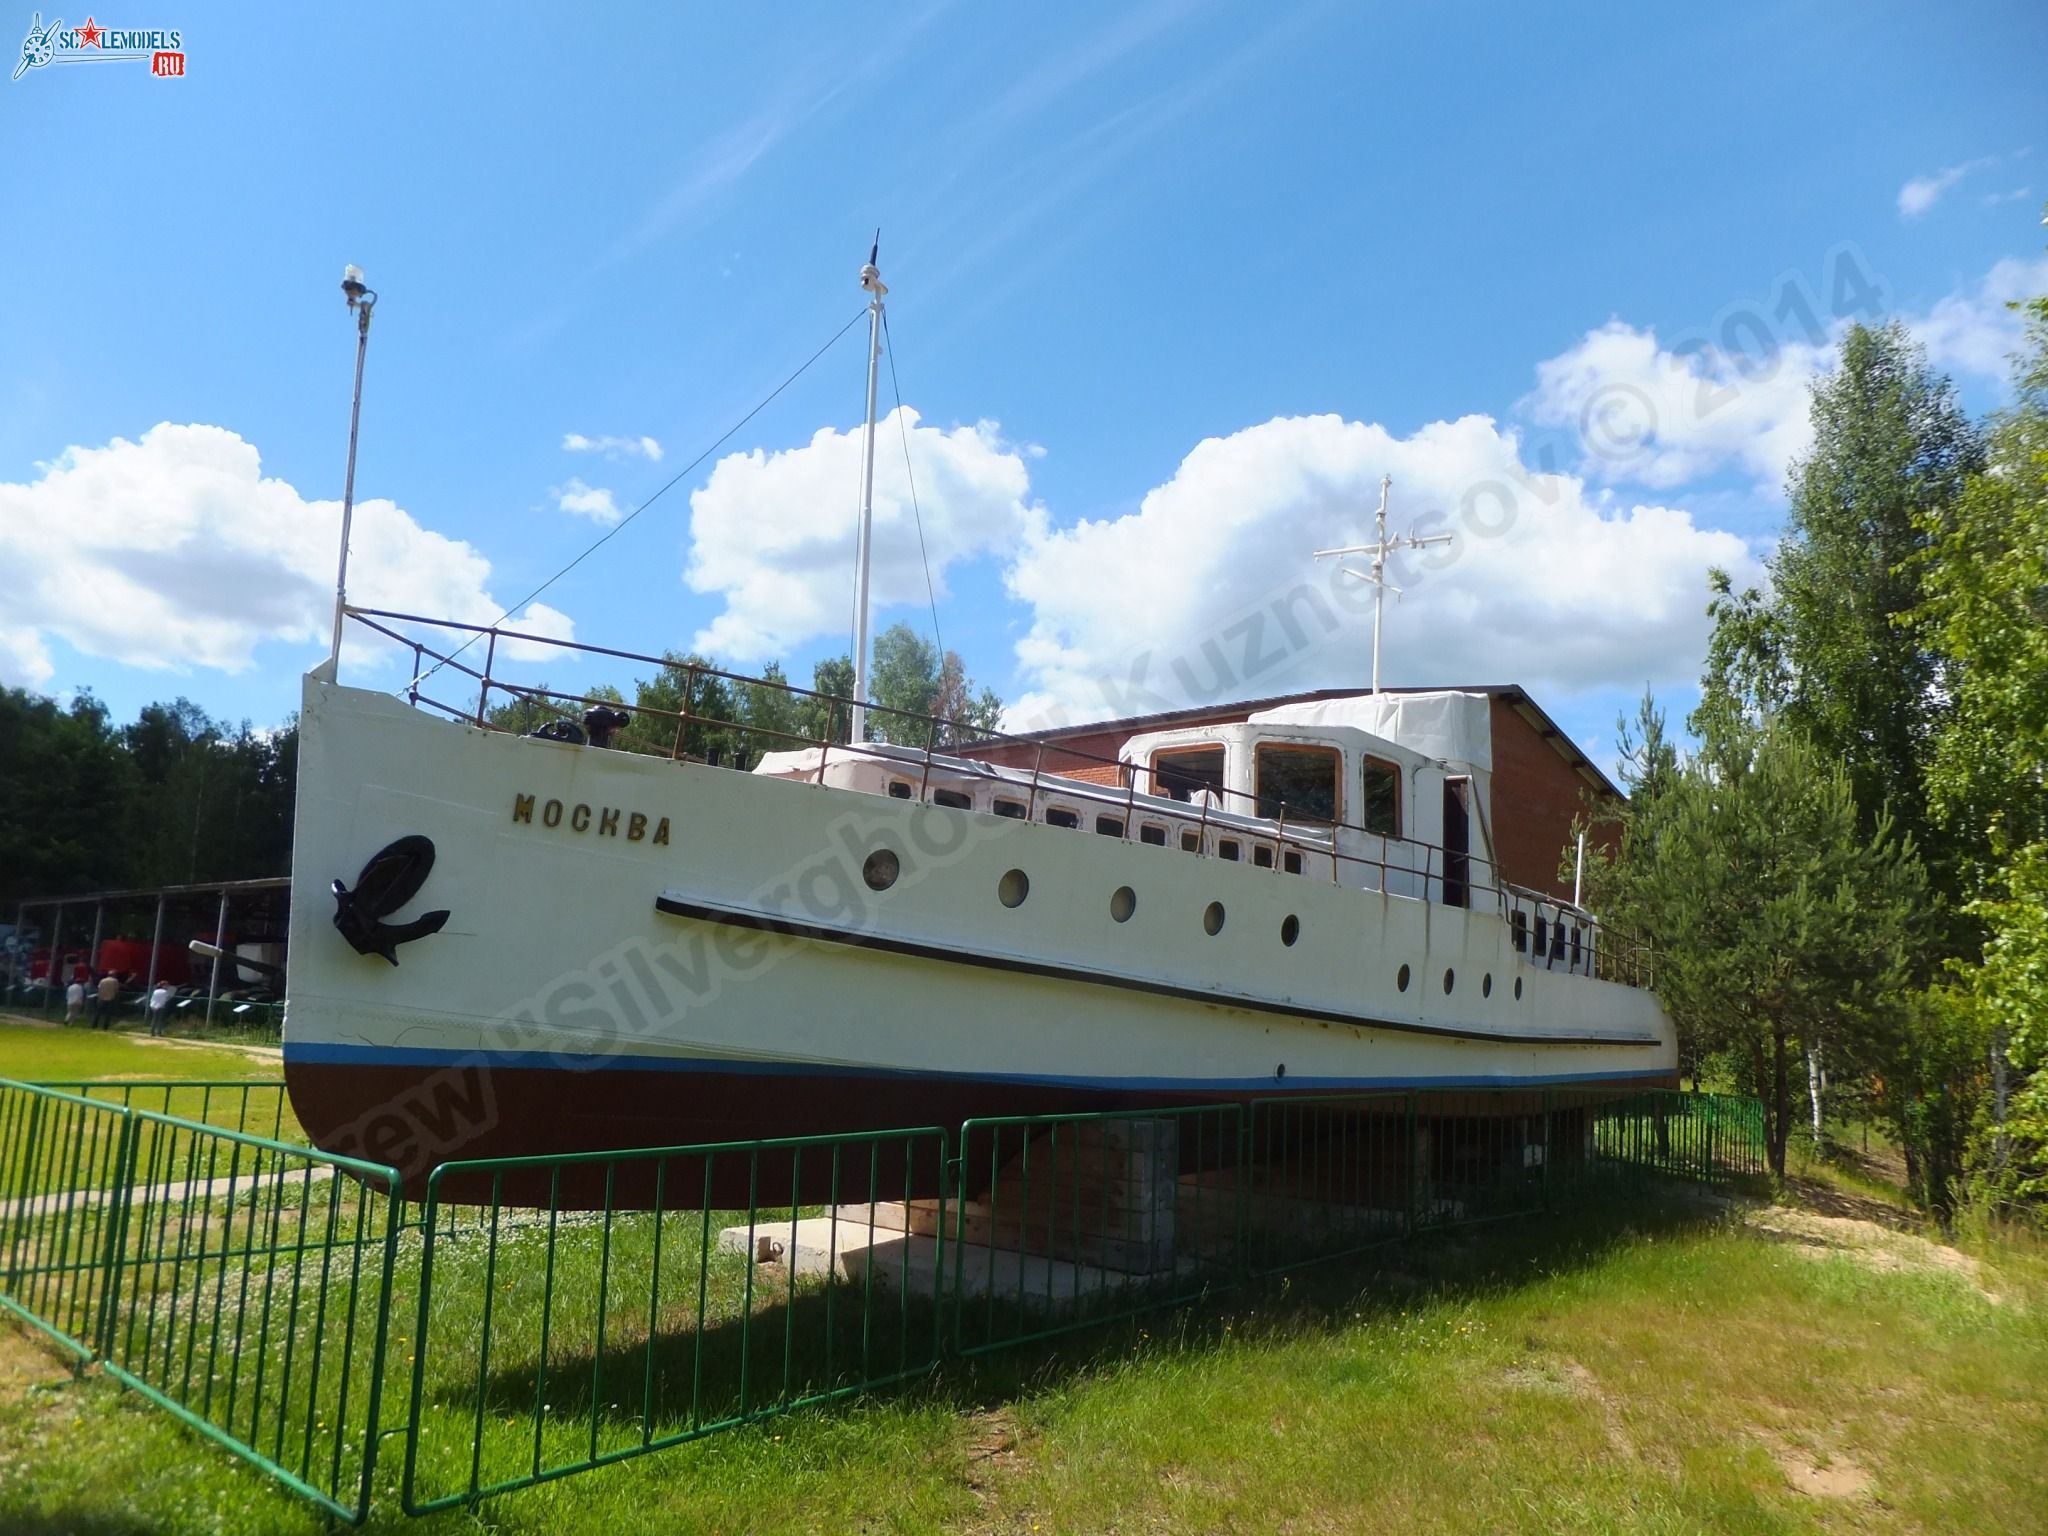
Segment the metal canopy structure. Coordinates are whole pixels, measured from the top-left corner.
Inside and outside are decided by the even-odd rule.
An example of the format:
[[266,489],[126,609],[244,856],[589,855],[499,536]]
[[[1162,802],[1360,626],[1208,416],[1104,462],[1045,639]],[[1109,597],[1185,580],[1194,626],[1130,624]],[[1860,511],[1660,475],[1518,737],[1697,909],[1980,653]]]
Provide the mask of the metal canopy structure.
[[[87,969],[94,969],[108,931],[107,920],[111,908],[141,906],[154,908],[149,961],[142,990],[153,989],[162,973],[163,955],[184,945],[184,938],[166,939],[166,915],[176,909],[199,912],[202,926],[211,907],[211,926],[202,928],[205,938],[218,939],[238,911],[246,921],[253,917],[282,933],[288,924],[290,880],[289,876],[115,889],[27,898],[16,903],[16,949],[6,966],[5,997],[12,1003],[31,980],[31,951],[23,943],[31,915],[47,916],[47,928],[35,948],[46,939],[51,959],[45,977],[45,1000],[61,994],[59,969],[68,939],[74,944],[85,936],[83,927],[69,927],[81,907],[91,912]],[[223,955],[214,955],[207,987],[207,1021],[211,1024],[222,987]]]

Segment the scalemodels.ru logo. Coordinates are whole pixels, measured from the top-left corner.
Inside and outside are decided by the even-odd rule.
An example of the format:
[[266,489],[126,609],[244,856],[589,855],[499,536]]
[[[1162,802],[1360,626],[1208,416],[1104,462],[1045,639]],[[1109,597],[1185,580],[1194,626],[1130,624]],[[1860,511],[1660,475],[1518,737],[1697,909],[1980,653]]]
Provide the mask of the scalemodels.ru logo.
[[68,28],[60,17],[45,28],[38,11],[33,19],[12,77],[16,81],[27,71],[49,65],[124,61],[149,64],[151,75],[162,78],[182,77],[186,71],[181,31],[173,29],[135,29],[100,26],[91,16],[83,26]]

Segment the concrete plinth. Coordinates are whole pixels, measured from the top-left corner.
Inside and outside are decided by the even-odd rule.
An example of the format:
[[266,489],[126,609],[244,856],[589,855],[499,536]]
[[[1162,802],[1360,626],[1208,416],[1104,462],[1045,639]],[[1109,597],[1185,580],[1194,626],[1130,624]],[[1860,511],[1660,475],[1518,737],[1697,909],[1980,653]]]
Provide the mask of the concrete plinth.
[[[900,1290],[918,1299],[936,1300],[940,1238],[869,1223],[867,1206],[843,1208],[836,1221],[829,1214],[766,1226],[725,1228],[719,1235],[720,1252],[752,1255],[756,1263],[792,1267],[800,1279],[825,1279],[893,1294]],[[1172,1269],[1136,1272],[988,1246],[985,1236],[977,1243],[971,1234],[964,1248],[946,1241],[947,1289],[964,1300],[996,1300],[1057,1310],[1082,1304],[1113,1291],[1172,1278]]]

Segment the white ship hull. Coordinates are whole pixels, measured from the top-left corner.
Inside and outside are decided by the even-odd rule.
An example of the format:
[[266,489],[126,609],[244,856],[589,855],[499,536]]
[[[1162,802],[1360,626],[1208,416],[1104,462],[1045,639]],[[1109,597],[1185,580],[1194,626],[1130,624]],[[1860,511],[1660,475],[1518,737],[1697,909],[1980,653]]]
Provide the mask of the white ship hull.
[[[307,680],[302,710],[285,1059],[296,1112],[321,1146],[396,1164],[415,1177],[445,1159],[941,1125],[973,1115],[1234,1100],[1279,1093],[1675,1082],[1675,1032],[1650,992],[1543,965],[1517,952],[1498,913],[1341,886],[1321,877],[812,783],[493,733],[410,709],[398,698]],[[355,883],[368,858],[403,836],[431,839],[435,861],[423,887],[390,921],[445,909],[445,926],[381,956],[357,952],[336,928],[330,881]],[[872,891],[862,869],[877,849],[897,856],[895,882]],[[1124,921],[1111,912],[1120,889],[1135,898]]]

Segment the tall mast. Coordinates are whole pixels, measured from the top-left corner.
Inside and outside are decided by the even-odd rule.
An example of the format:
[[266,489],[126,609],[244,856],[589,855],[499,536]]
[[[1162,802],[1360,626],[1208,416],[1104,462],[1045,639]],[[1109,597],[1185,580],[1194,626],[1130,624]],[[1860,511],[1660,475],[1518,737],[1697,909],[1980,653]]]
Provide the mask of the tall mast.
[[324,682],[337,682],[346,606],[345,588],[352,518],[353,489],[363,377],[369,327],[377,294],[365,285],[361,269],[352,263],[346,266],[342,286],[349,308],[357,319],[358,344],[352,401],[350,432],[341,523],[340,547],[330,655],[324,667]]
[[875,443],[877,416],[879,358],[881,354],[885,288],[877,267],[879,240],[878,231],[868,263],[861,269],[860,285],[870,296],[870,353],[864,438],[862,492],[857,549],[856,634],[854,700],[851,718],[851,739],[856,743],[866,740],[866,707],[868,700],[869,633],[868,614],[871,552]]
[[1381,693],[1381,643],[1384,597],[1390,588],[1398,598],[1402,590],[1385,581],[1385,568],[1389,556],[1402,548],[1417,549],[1452,542],[1453,535],[1449,533],[1419,536],[1412,532],[1390,539],[1387,530],[1387,516],[1391,477],[1383,474],[1380,499],[1376,513],[1376,538],[1373,544],[1318,550],[1314,552],[1316,559],[1362,554],[1370,556],[1370,572],[1364,572],[1342,566],[1344,573],[1370,583],[1374,589],[1373,653],[1372,660],[1372,694]]

